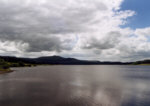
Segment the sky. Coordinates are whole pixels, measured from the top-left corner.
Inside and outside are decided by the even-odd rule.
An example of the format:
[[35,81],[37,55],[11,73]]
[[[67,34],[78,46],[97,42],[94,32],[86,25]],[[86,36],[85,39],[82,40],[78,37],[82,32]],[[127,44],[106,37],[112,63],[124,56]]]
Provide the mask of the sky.
[[79,59],[91,60],[110,61],[134,61],[146,59],[150,59],[150,15],[149,10],[150,0],[0,0],[0,55],[5,56],[30,57],[50,56],[54,55],[58,55],[66,57],[71,57]]
[[141,1],[133,0],[124,0],[121,6],[121,10],[126,10],[128,9],[136,12],[136,15],[132,16],[132,18],[130,18],[129,23],[125,25],[125,27],[129,26],[130,27],[133,29],[140,28],[149,27],[150,25],[149,21],[150,19],[150,14],[149,10],[150,8],[149,4],[150,6],[150,1],[148,0],[139,0]]

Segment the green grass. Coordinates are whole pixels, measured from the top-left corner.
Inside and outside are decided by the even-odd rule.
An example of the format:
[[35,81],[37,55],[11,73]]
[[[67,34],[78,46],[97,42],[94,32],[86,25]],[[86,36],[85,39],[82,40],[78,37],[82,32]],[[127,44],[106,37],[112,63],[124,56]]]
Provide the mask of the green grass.
[[141,65],[150,65],[150,64],[138,64]]
[[0,71],[10,71],[10,69],[0,69]]
[[12,72],[12,70],[8,69],[0,69],[0,74],[2,74]]
[[29,64],[22,62],[9,62],[4,60],[0,58],[0,74],[10,72],[12,72],[12,70],[10,70],[10,67],[32,67],[37,65],[34,64]]

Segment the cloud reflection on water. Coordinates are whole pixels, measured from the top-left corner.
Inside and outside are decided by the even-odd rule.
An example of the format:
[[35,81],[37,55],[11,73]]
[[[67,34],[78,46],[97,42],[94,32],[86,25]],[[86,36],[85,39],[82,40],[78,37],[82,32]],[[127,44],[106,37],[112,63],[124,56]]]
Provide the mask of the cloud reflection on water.
[[[5,106],[33,106],[140,106],[150,106],[149,98],[150,100],[150,83],[149,79],[145,78],[144,77],[150,75],[149,67],[145,66],[146,67],[132,66],[49,66],[45,67],[41,66],[40,67],[28,68],[19,68],[15,70],[22,70],[18,71],[5,75],[1,75],[0,80],[0,105]],[[31,71],[25,71],[29,69]],[[129,76],[135,76],[137,77],[131,77]],[[142,78],[137,76],[142,76]]]

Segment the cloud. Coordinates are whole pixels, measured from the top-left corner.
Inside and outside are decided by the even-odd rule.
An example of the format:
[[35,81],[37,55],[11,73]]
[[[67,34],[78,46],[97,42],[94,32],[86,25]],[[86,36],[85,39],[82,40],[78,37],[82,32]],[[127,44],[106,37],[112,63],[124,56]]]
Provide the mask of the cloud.
[[101,39],[97,39],[93,37],[89,40],[88,39],[88,43],[87,44],[83,46],[83,48],[88,49],[96,48],[99,49],[103,49],[101,50],[107,49],[114,48],[117,44],[119,41],[119,37],[121,34],[120,33],[116,31],[117,32],[113,31],[111,32],[110,32],[102,38]]
[[117,60],[127,61],[150,57],[148,54],[149,50],[149,36],[150,32],[149,28],[139,29],[133,30],[129,28],[122,28],[119,26],[127,24],[127,18],[135,15],[135,12],[131,10],[127,10],[123,11],[120,10],[123,0],[60,0],[0,0],[0,45],[1,43],[0,53],[1,55],[8,54],[13,54],[17,56],[31,56],[51,55],[55,54],[65,56],[69,56],[76,57],[82,59]]

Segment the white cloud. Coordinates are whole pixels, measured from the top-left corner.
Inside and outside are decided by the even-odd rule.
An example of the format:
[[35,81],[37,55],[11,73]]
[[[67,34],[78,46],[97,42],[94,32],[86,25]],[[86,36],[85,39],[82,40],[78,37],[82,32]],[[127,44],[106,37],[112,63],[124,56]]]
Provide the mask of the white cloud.
[[52,55],[56,54],[58,55],[76,57],[82,59],[110,60],[115,61],[119,60],[123,61],[127,61],[141,59],[150,57],[148,53],[150,50],[149,44],[149,40],[150,28],[140,29],[133,30],[129,28],[121,28],[120,26],[127,23],[127,18],[132,16],[136,13],[131,10],[122,11],[120,10],[123,0],[10,0],[0,0],[0,44],[1,42],[0,54],[13,54],[19,56],[27,56],[31,57],[33,56]]

